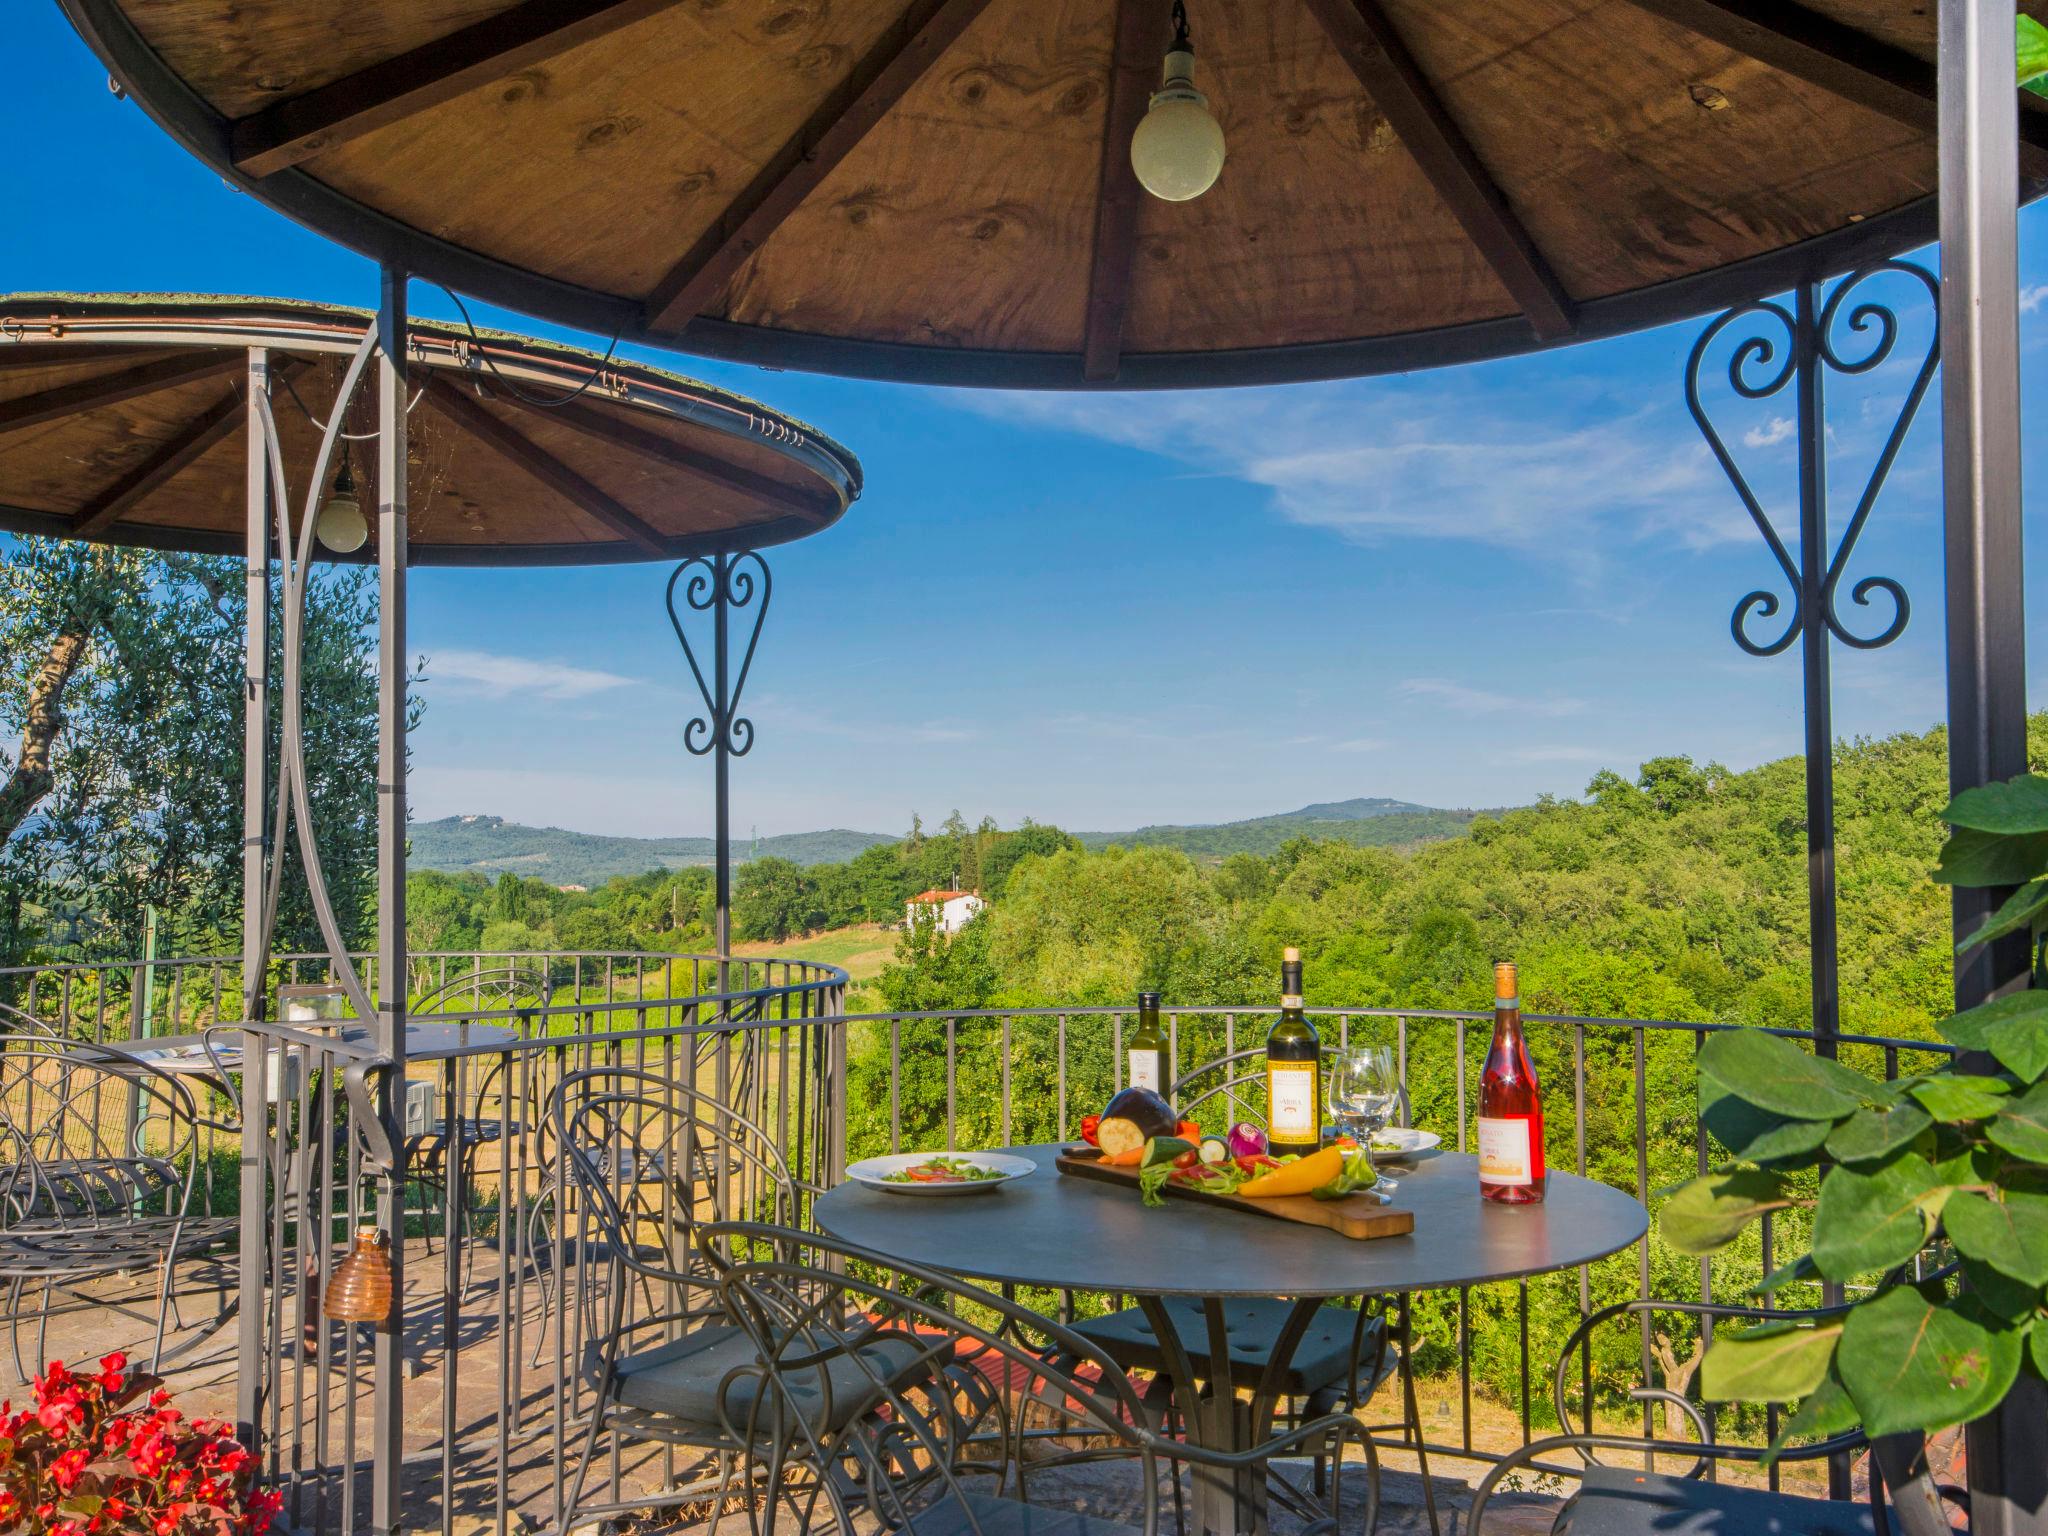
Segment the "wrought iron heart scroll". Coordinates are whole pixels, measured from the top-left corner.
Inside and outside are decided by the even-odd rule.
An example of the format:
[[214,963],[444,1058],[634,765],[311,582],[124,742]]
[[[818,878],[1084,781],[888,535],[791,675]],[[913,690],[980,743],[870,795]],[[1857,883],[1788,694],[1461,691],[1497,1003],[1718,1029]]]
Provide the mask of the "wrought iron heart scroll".
[[[668,581],[665,600],[671,623],[700,693],[705,713],[689,721],[684,730],[685,748],[694,755],[706,755],[721,746],[733,757],[744,756],[752,747],[755,732],[750,720],[737,713],[765,619],[773,583],[767,564],[757,552],[748,552],[692,557],[677,566]],[[736,674],[721,673],[714,654],[714,677],[708,681],[676,600],[679,584],[687,611],[712,614],[716,625],[728,624],[732,613],[751,609],[751,625]],[[714,629],[714,647],[719,643],[719,629]]]
[[[1797,376],[1805,347],[1814,366],[1850,376],[1872,372],[1891,358],[1900,331],[1895,309],[1873,300],[1849,303],[1855,289],[1884,273],[1900,273],[1915,279],[1926,291],[1934,320],[1927,347],[1819,584],[1820,620],[1837,639],[1859,650],[1889,645],[1907,626],[1911,606],[1902,584],[1887,576],[1868,576],[1852,585],[1851,600],[1860,607],[1870,607],[1873,593],[1883,591],[1895,605],[1891,621],[1875,635],[1857,635],[1846,626],[1837,608],[1837,591],[1853,552],[1930,384],[1939,358],[1939,288],[1935,277],[1919,265],[1891,259],[1850,273],[1831,292],[1807,336],[1794,312],[1775,300],[1754,301],[1729,310],[1714,321],[1697,340],[1686,364],[1685,387],[1687,408],[1769,548],[1787,583],[1791,613],[1783,632],[1762,642],[1749,634],[1751,619],[1772,619],[1783,605],[1777,595],[1763,588],[1742,596],[1730,618],[1734,641],[1749,654],[1768,657],[1788,649],[1807,623],[1801,570],[1712,421],[1701,397],[1701,379],[1709,349],[1724,332],[1755,322],[1731,355],[1727,367],[1729,386],[1741,400],[1760,401],[1782,392]],[[1838,324],[1847,332],[1846,350],[1835,341]]]

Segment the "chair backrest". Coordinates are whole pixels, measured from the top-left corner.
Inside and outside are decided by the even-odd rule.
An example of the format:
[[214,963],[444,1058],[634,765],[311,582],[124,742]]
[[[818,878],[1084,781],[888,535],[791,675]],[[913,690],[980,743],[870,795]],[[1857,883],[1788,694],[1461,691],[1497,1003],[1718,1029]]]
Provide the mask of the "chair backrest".
[[[1157,1439],[1133,1383],[1099,1347],[1034,1310],[951,1276],[909,1265],[818,1235],[754,1222],[708,1226],[700,1236],[724,1269],[719,1293],[728,1313],[753,1343],[762,1363],[752,1391],[726,1389],[719,1404],[729,1433],[763,1473],[780,1457],[808,1462],[815,1475],[784,1495],[800,1529],[819,1490],[831,1502],[841,1530],[853,1530],[857,1504],[885,1527],[915,1529],[919,1510],[1005,1488],[1007,1468],[1022,1466],[1027,1440],[1039,1445],[1033,1466],[1100,1458],[1110,1446],[1141,1459],[1146,1530],[1157,1525]],[[763,1524],[773,1530],[779,1510],[769,1507]]]
[[63,1040],[68,1037],[54,1024],[44,1020],[29,1011],[0,1001],[0,1040],[19,1038],[34,1039]]
[[796,1214],[796,1189],[774,1138],[758,1124],[685,1083],[643,1069],[601,1065],[567,1075],[548,1098],[547,1120],[563,1162],[598,1226],[614,1264],[652,1280],[678,1286],[710,1286],[717,1279],[695,1238],[700,1227],[745,1218],[786,1225]]
[[484,966],[478,970],[451,977],[425,990],[408,1005],[409,1016],[453,1014],[472,1011],[494,1011],[512,1008],[524,1002],[546,1008],[552,997],[553,979],[549,966],[540,962],[518,960]]
[[1182,1117],[1200,1121],[1217,1120],[1219,1130],[1236,1121],[1247,1121],[1263,1127],[1267,1124],[1264,1044],[1226,1054],[1192,1068],[1175,1079],[1166,1096]]
[[186,1215],[197,1171],[195,1101],[187,1084],[147,1062],[106,1047],[72,1048],[45,1041],[14,1041],[0,1048],[0,1225],[58,1222],[65,1226],[112,1227],[140,1219]]

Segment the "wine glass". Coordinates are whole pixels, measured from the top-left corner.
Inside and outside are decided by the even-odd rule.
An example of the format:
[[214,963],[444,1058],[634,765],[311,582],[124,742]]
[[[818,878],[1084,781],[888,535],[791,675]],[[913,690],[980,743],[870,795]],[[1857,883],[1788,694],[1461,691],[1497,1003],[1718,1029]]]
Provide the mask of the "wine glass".
[[1399,1102],[1400,1085],[1392,1050],[1382,1046],[1355,1046],[1333,1052],[1328,1071],[1328,1097],[1331,1114],[1341,1130],[1353,1137],[1361,1146],[1369,1148],[1372,1137],[1390,1121]]

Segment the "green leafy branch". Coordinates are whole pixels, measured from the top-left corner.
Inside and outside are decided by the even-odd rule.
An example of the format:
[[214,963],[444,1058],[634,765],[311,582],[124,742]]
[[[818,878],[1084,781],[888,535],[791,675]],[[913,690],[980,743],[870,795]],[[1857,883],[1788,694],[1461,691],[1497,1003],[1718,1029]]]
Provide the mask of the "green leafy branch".
[[[1763,1030],[1736,1029],[1712,1035],[1699,1052],[1701,1121],[1732,1160],[1675,1190],[1660,1212],[1660,1230],[1674,1249],[1698,1256],[1718,1251],[1765,1214],[1795,1208],[1812,1211],[1810,1250],[1763,1281],[1764,1293],[1801,1280],[1876,1283],[1870,1295],[1833,1316],[1789,1319],[1722,1335],[1706,1355],[1699,1380],[1708,1399],[1799,1403],[1770,1451],[1860,1425],[1871,1435],[1932,1430],[1974,1419],[1998,1404],[2022,1369],[2048,1374],[2048,993],[2029,989],[1943,1019],[1936,1030],[1959,1050],[1991,1058],[1994,1072],[1965,1071],[1957,1064],[1880,1083]],[[1934,876],[1941,884],[2019,888],[1961,947],[2024,931],[2038,940],[2048,917],[2048,778],[2027,775],[1961,794],[1941,815],[1952,829]],[[1944,1244],[1954,1263],[1923,1262],[1915,1279],[1915,1261],[1934,1244]],[[1816,1196],[1801,1173],[1823,1168]]]

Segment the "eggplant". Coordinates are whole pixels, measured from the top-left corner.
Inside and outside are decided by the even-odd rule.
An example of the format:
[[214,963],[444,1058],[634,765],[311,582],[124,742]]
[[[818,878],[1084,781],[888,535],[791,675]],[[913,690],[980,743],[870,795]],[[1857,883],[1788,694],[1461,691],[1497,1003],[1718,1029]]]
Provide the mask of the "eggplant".
[[1154,1090],[1130,1086],[1118,1092],[1106,1106],[1097,1128],[1096,1141],[1106,1159],[1142,1148],[1147,1141],[1156,1136],[1173,1137],[1178,1131],[1178,1121],[1170,1105]]

